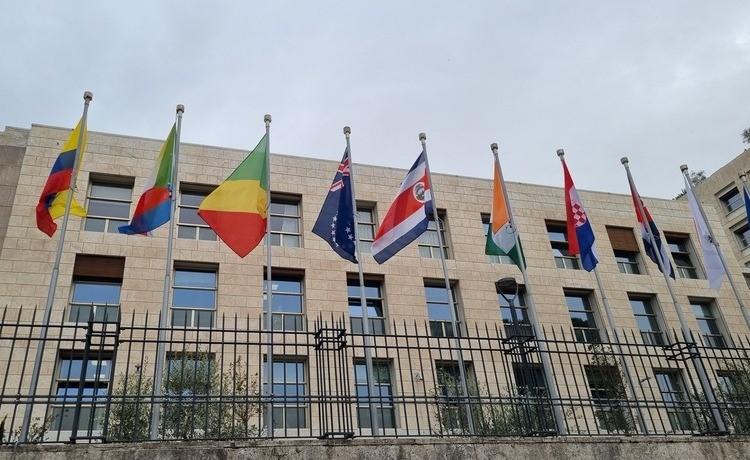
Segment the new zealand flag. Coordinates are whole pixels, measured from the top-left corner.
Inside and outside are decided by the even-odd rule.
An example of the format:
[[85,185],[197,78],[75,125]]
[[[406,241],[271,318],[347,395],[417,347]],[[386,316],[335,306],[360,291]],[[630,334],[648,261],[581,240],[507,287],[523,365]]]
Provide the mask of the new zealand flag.
[[339,166],[313,229],[313,233],[319,236],[329,244],[333,250],[343,258],[355,263],[357,262],[356,253],[354,211],[352,199],[350,169],[350,156],[347,148]]

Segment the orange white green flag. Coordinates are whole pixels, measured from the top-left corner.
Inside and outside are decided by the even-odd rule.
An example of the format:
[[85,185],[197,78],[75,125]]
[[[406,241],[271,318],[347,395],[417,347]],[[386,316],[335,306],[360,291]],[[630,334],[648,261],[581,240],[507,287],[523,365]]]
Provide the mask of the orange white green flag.
[[486,255],[505,256],[509,258],[521,269],[521,261],[523,254],[519,239],[517,238],[516,231],[511,222],[510,215],[510,210],[505,198],[504,183],[501,176],[499,163],[496,160],[494,173],[493,190],[492,211],[488,227],[485,250]]
[[268,204],[267,199],[268,138],[265,134],[256,147],[223,183],[202,201],[197,213],[238,256],[244,257],[252,251],[262,240],[265,234]]

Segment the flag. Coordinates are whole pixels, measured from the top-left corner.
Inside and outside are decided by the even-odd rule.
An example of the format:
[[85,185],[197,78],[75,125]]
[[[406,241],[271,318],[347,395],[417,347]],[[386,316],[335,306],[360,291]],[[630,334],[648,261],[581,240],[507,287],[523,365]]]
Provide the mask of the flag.
[[717,289],[721,286],[724,274],[724,269],[717,248],[709,230],[708,225],[704,218],[690,183],[685,177],[685,188],[690,209],[703,254],[706,272],[710,288]]
[[746,211],[746,217],[748,221],[749,223],[750,221],[750,195],[748,192],[747,185],[743,180],[743,199]]
[[564,175],[564,189],[567,226],[568,248],[569,255],[580,255],[583,268],[587,271],[592,271],[598,263],[595,247],[595,237],[591,225],[577,191],[564,159],[562,160]]
[[126,234],[147,234],[169,221],[171,208],[170,195],[173,190],[172,177],[176,127],[174,124],[157,157],[154,172],[138,202],[130,224],[118,227],[118,232]]
[[260,243],[266,231],[268,203],[267,192],[269,185],[267,181],[268,155],[268,138],[264,135],[256,147],[225,181],[203,200],[199,207],[198,214],[237,255],[244,257]]
[[[49,236],[53,236],[57,228],[54,220],[64,215],[73,173],[73,168],[77,154],[78,158],[76,170],[80,170],[80,168],[87,143],[87,132],[84,119],[82,117],[76,127],[70,134],[54,164],[48,177],[36,207],[36,214],[37,228]],[[70,210],[72,214],[82,217],[86,217],[86,210],[73,197]],[[79,133],[83,131],[81,147],[78,145]]]
[[372,245],[372,254],[376,261],[381,264],[385,262],[416,239],[427,230],[432,208],[431,186],[427,174],[425,159],[425,152],[423,151],[409,170],[402,184],[398,193],[382,221]]
[[520,269],[523,256],[522,248],[516,234],[516,230],[511,223],[508,204],[506,203],[504,189],[505,185],[501,179],[499,165],[496,161],[495,166],[493,185],[493,200],[490,220],[486,237],[485,251],[486,255],[508,256]]
[[[675,278],[674,271],[669,258],[669,254],[666,246],[662,242],[660,233],[647,208],[637,191],[634,183],[630,175],[628,176],[632,199],[644,246],[647,254],[652,261],[662,270],[661,266],[662,264],[670,277]],[[652,243],[647,232],[646,225],[648,225],[654,238],[656,247]],[[638,204],[640,201],[645,216],[641,215]]]
[[350,161],[349,152],[347,148],[336,173],[312,231],[326,241],[337,254],[343,258],[355,263],[357,262],[356,255],[354,209],[351,190]]

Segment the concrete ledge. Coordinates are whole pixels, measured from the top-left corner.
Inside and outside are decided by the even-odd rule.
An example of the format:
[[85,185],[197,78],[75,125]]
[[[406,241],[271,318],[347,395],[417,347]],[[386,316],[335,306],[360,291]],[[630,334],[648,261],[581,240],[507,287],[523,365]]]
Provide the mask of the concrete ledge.
[[654,459],[677,459],[681,460],[718,459],[738,460],[750,458],[750,437],[694,438],[637,437],[631,438],[569,438],[452,438],[358,439],[345,441],[293,440],[225,442],[169,442],[118,444],[67,445],[44,445],[0,448],[0,460],[139,460],[144,459],[249,460],[282,459],[309,460],[325,458],[393,460],[410,459],[514,459],[548,460],[573,458],[584,460],[617,459],[647,460]]

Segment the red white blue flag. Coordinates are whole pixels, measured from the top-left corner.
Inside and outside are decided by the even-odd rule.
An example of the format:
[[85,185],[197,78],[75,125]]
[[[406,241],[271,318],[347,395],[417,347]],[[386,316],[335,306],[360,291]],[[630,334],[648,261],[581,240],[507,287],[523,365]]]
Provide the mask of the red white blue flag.
[[375,260],[381,264],[385,262],[424,233],[428,227],[429,217],[432,213],[432,206],[431,187],[427,173],[425,159],[425,152],[423,151],[410,169],[401,185],[400,190],[381,223],[372,245],[372,253]]
[[[631,176],[628,173],[628,178],[634,207],[642,238],[645,250],[650,259],[659,267],[660,271],[666,272],[670,277],[675,278],[674,270],[671,264],[667,247],[663,244],[659,230],[652,218],[648,209],[638,193]],[[654,239],[653,244],[648,233],[646,225],[648,226]],[[642,207],[643,214],[639,211]],[[641,203],[640,208],[638,203]]]
[[352,198],[350,154],[347,148],[335,175],[312,231],[327,242],[336,253],[346,260],[356,263],[356,228],[354,218],[354,207]]
[[595,248],[595,237],[589,219],[578,194],[575,186],[564,159],[562,161],[564,173],[564,188],[567,223],[568,251],[571,255],[580,255],[583,268],[587,271],[592,271],[598,263],[598,260]]

